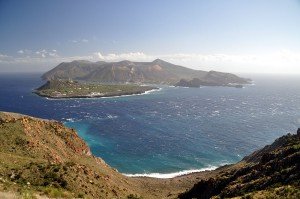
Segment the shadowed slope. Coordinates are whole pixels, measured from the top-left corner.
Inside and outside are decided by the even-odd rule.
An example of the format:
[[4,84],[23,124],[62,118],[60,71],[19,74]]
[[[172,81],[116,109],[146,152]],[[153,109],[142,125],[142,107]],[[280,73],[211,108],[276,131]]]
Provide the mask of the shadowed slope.
[[204,199],[213,197],[220,198],[226,198],[246,196],[249,198],[265,198],[269,197],[274,198],[300,198],[300,128],[295,136],[289,134],[278,139],[271,145],[265,147],[244,158],[240,163],[234,165],[236,168],[228,168],[215,177],[207,180],[202,180],[193,186],[195,187],[180,195],[180,198],[199,198]]

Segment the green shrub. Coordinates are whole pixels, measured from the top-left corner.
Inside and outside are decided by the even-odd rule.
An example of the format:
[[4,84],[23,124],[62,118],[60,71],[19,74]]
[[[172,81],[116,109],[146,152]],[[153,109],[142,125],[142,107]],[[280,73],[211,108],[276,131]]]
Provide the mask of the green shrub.
[[31,192],[33,191],[27,190],[23,190],[21,194],[21,198],[24,199],[36,199],[37,197]]
[[67,195],[63,190],[52,187],[46,187],[44,191],[45,194],[51,198],[62,198],[67,197]]
[[127,199],[141,199],[143,198],[135,194],[131,194],[127,196]]

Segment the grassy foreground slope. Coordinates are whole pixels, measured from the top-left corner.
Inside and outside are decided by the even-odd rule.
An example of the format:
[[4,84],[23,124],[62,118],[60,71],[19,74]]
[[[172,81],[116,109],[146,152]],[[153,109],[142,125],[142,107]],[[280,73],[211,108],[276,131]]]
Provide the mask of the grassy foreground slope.
[[172,179],[138,178],[134,178],[126,177],[109,166],[103,160],[92,155],[88,146],[77,134],[75,130],[66,127],[60,122],[49,120],[45,120],[15,113],[0,112],[0,198],[98,198],[142,198],[146,199],[167,198],[177,198],[178,194],[189,188],[199,180],[212,176],[215,172],[204,172]]
[[51,197],[68,197],[72,198],[77,197],[84,198],[117,198],[126,196],[137,192],[134,186],[128,182],[128,179],[107,165],[102,159],[94,157],[91,153],[89,148],[83,140],[79,138],[75,131],[66,127],[60,123],[55,121],[43,120],[27,116],[17,114],[1,112],[0,115],[0,191],[11,191],[23,194],[32,192]]
[[287,135],[277,139],[274,143],[246,157],[239,163],[221,167],[213,171],[195,173],[170,179],[138,178],[131,178],[124,176],[108,165],[101,159],[93,156],[89,148],[73,129],[68,128],[56,121],[45,120],[13,113],[0,112],[0,198],[111,198],[179,198],[300,198],[300,129],[296,135]]

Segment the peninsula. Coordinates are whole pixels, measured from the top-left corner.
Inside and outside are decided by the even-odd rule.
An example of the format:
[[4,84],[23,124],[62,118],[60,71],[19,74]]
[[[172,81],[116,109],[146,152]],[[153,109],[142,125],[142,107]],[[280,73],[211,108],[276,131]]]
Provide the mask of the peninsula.
[[184,87],[218,86],[242,88],[242,85],[250,83],[251,79],[242,78],[230,73],[225,73],[214,71],[208,71],[196,70],[177,65],[158,59],[151,62],[132,62],[127,60],[118,62],[93,62],[81,60],[77,60],[70,62],[64,62],[42,75],[42,79],[47,81],[44,85],[33,91],[39,96],[58,99],[63,98],[88,98],[109,97],[126,95],[141,94],[158,88],[151,86],[140,86],[143,84],[153,84],[172,85]]
[[59,99],[62,98],[91,98],[110,97],[127,95],[142,94],[148,91],[159,89],[158,88],[150,86],[143,86],[132,84],[104,84],[85,82],[81,82],[69,80],[61,80],[55,79],[53,80],[47,81],[44,85],[34,90],[36,94],[43,97]]

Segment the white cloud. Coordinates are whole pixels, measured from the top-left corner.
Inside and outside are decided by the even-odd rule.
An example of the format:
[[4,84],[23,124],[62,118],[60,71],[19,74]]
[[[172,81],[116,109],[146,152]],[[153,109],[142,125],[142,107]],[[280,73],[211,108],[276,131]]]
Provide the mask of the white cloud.
[[110,54],[104,55],[99,52],[95,53],[96,57],[94,58],[97,59],[107,61],[119,61],[125,59],[135,61],[151,61],[158,58],[168,61],[172,63],[189,67],[194,69],[203,70],[217,70],[227,72],[243,72],[266,73],[300,73],[300,52],[295,52],[286,50],[279,51],[262,55],[263,54],[207,54],[185,53],[170,54],[152,55],[148,55],[144,53],[140,52],[128,53],[114,54]]
[[5,62],[9,62],[7,61],[13,60],[13,57],[3,54],[0,53],[0,63]]
[[[4,64],[20,64],[20,66],[23,64],[33,64],[31,65],[43,63],[56,64],[60,62],[66,58],[61,57],[58,55],[56,50],[49,50],[44,49],[33,52],[32,50],[24,49],[23,50],[19,50],[18,53],[19,55],[15,57],[7,55],[1,54],[0,52],[0,61],[1,65],[0,66]],[[1,73],[1,69],[0,67],[0,71]],[[67,59],[68,61],[70,60],[68,59]]]
[[20,49],[18,52],[17,50],[18,54],[24,55],[28,55],[32,53],[32,51],[27,49]]
[[49,52],[49,56],[54,57],[58,57],[58,55],[54,52]]
[[44,49],[35,52],[35,54],[27,54],[27,56],[22,55],[18,57],[13,57],[6,55],[0,54],[0,63],[28,63],[35,64],[44,63],[53,67],[60,62],[66,62],[74,60],[105,61],[109,62],[125,60],[138,61],[151,61],[157,58],[159,58],[172,63],[200,70],[215,70],[227,72],[246,72],[269,73],[296,73],[300,74],[300,52],[296,52],[288,50],[282,50],[275,52],[263,54],[208,54],[186,53],[164,54],[152,55],[141,52],[116,53],[104,54],[100,52],[96,52],[89,55],[77,56],[59,56],[56,50],[48,50]]
[[41,50],[35,52],[36,56],[44,58],[49,57],[59,57],[56,50],[49,51],[45,49]]
[[94,53],[95,57],[95,59],[97,59],[105,61],[119,61],[123,60],[138,61],[149,61],[154,58],[152,57],[154,56],[144,54],[143,52],[136,52],[124,53],[118,54],[110,53],[112,54],[103,55],[99,52],[95,52],[97,53]]
[[73,40],[69,41],[73,43],[75,44],[84,43],[88,43],[89,41],[90,40],[83,38],[85,39]]

